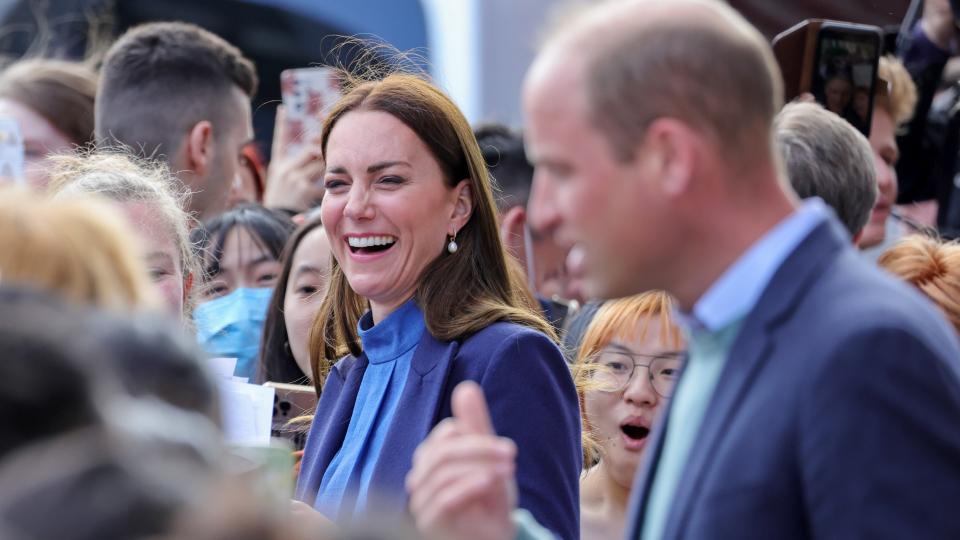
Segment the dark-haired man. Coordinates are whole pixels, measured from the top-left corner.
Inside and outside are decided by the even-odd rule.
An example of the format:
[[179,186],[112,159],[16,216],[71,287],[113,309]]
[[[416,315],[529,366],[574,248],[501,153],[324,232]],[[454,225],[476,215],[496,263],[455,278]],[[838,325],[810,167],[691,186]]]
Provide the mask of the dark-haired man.
[[475,135],[493,181],[498,188],[497,204],[500,217],[500,235],[506,248],[525,268],[529,285],[536,295],[545,315],[558,332],[562,332],[569,309],[568,300],[577,300],[571,293],[565,262],[569,249],[560,246],[549,237],[530,227],[528,223],[527,208],[534,173],[532,165],[527,161],[521,134],[502,124],[486,124],[475,129]]
[[250,100],[255,93],[258,82],[254,66],[238,49],[212,33],[189,23],[148,23],[129,30],[109,49],[101,71],[101,80],[96,103],[96,137],[101,146],[122,146],[147,156],[165,160],[190,191],[189,209],[200,219],[214,215],[226,206],[229,188],[236,179],[244,145],[252,139]]

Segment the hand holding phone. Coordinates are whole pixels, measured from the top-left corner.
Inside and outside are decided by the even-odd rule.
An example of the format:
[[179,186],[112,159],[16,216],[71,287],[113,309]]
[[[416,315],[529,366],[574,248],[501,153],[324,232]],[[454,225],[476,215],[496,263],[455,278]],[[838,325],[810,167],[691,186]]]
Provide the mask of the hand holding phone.
[[287,142],[288,146],[285,150],[289,155],[293,155],[302,147],[319,137],[323,122],[331,107],[339,100],[341,92],[340,81],[337,71],[331,68],[317,67],[315,68],[301,68],[284,70],[281,74],[281,90],[288,131],[290,136]]
[[878,27],[833,21],[809,19],[774,37],[773,48],[784,77],[786,101],[792,100],[805,93],[810,93],[824,107],[844,118],[865,135],[869,136],[876,87],[879,58],[882,50],[882,32]]

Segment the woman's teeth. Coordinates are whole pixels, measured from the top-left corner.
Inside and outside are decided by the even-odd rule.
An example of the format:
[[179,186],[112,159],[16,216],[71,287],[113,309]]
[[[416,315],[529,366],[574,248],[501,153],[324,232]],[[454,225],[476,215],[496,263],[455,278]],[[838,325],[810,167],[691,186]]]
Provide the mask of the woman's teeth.
[[347,239],[349,247],[358,248],[365,248],[377,246],[387,246],[396,242],[396,238],[389,236],[374,236],[372,237],[348,237]]

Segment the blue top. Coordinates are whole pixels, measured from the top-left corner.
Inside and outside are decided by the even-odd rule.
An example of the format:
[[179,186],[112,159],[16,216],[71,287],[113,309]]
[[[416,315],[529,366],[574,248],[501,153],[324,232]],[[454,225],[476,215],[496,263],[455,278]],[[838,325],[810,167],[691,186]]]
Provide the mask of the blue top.
[[364,352],[370,363],[363,376],[344,442],[323,475],[315,507],[331,519],[348,518],[355,513],[361,513],[366,505],[371,478],[382,450],[409,373],[412,358],[425,329],[424,317],[412,298],[378,324],[374,325],[370,311],[359,320],[358,331]]
[[[365,515],[375,515],[381,523],[410,520],[404,480],[411,468],[415,450],[441,420],[452,415],[451,396],[456,385],[466,380],[476,381],[483,390],[496,434],[514,440],[518,449],[516,470],[518,505],[561,540],[579,540],[579,477],[582,466],[580,413],[576,390],[568,367],[556,345],[548,337],[529,328],[512,323],[496,322],[469,336],[450,341],[440,341],[426,331],[415,349],[405,386],[368,488],[376,497],[367,500]],[[325,381],[306,444],[295,498],[314,505],[325,473],[342,447],[369,362],[365,352],[357,356],[348,355],[335,364]]]

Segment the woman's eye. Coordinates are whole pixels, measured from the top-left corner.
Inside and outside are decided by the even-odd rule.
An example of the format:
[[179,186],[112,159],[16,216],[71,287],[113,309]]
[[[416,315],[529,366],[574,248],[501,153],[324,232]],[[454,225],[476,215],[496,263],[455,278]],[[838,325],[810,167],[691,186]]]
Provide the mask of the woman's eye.
[[228,290],[227,286],[223,285],[210,285],[205,291],[204,295],[209,298],[213,298],[223,296]]
[[277,275],[276,273],[268,273],[260,276],[258,279],[261,282],[267,282],[271,281],[276,280],[278,276]]
[[318,292],[318,288],[310,285],[305,285],[298,288],[297,291],[300,295],[305,296],[309,296],[314,294]]
[[404,179],[400,177],[396,176],[387,176],[380,179],[379,182],[383,184],[389,184],[398,185],[403,183]]
[[626,371],[627,367],[624,363],[620,362],[609,362],[605,364],[611,371],[618,373]]
[[170,272],[164,269],[155,268],[150,270],[150,276],[153,281],[158,281],[170,275]]
[[345,186],[346,182],[340,179],[329,179],[324,181],[324,186],[326,190],[334,190],[341,187]]

